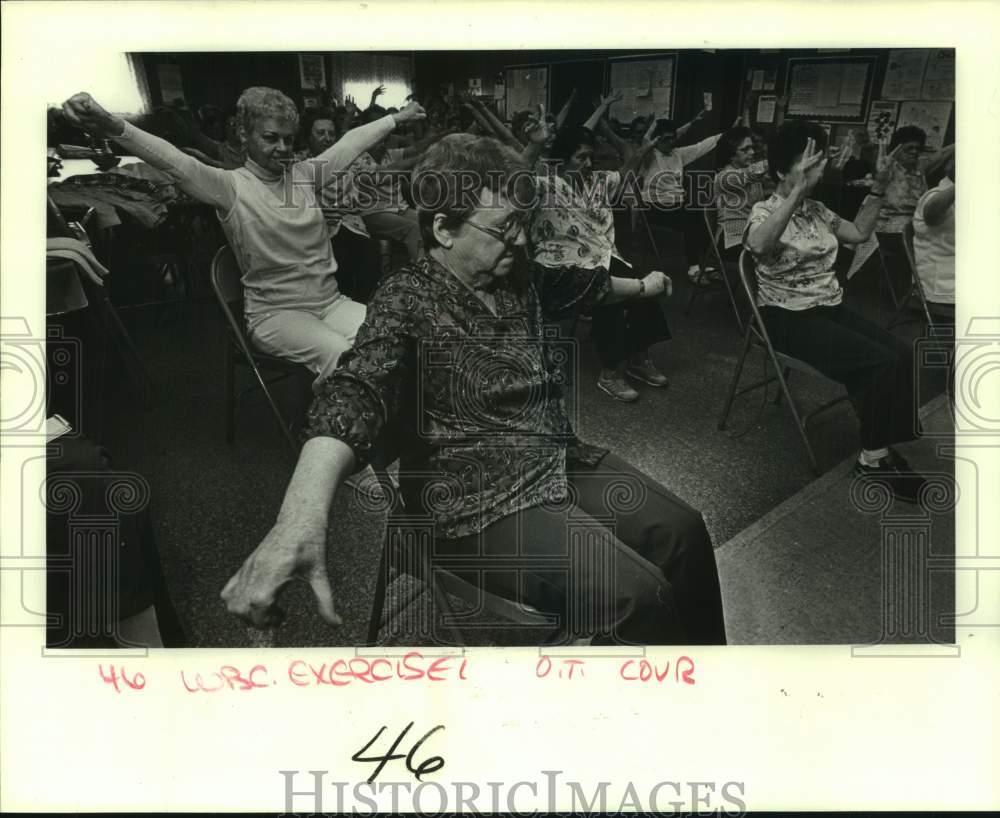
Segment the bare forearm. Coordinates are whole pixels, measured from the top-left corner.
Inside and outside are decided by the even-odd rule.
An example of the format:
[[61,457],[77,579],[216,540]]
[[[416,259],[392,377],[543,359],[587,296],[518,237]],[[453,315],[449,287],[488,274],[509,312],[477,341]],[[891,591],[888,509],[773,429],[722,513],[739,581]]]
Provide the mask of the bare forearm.
[[589,118],[584,123],[583,127],[592,131],[596,130],[599,123],[608,109],[608,103],[601,103],[595,110]]
[[499,139],[516,148],[521,148],[520,143],[513,134],[487,107],[480,104],[478,108],[490,127]]
[[868,196],[865,200],[853,223],[859,235],[860,241],[865,241],[869,239],[878,221],[884,199],[880,196]]
[[292,523],[304,525],[326,525],[333,497],[339,487],[354,469],[356,462],[353,452],[347,444],[335,438],[317,437],[307,441],[301,451],[295,470],[285,494],[278,517],[278,523]]
[[631,147],[627,141],[618,136],[604,118],[599,124],[600,132],[613,146],[623,162],[627,161],[630,157],[632,152]]
[[640,279],[623,278],[612,276],[610,279],[610,290],[608,294],[601,303],[607,305],[635,298],[639,296],[641,291]]
[[804,190],[801,190],[784,199],[776,210],[763,222],[756,227],[747,237],[746,245],[752,254],[759,256],[764,255],[773,250],[788,224],[793,214],[804,198]]

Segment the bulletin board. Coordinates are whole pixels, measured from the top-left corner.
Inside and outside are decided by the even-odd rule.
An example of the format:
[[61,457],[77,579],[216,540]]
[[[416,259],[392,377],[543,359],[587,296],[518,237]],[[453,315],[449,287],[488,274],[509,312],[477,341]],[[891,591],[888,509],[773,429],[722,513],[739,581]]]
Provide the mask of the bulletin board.
[[510,67],[506,71],[506,114],[508,119],[518,112],[526,110],[536,112],[539,105],[548,106],[548,86],[549,74],[547,66],[541,65]]
[[672,117],[677,60],[677,54],[642,57],[610,60],[609,90],[623,91],[624,99],[615,105],[615,117],[626,122],[640,116]]
[[850,57],[815,58],[793,58],[789,60],[786,84],[787,107],[786,119],[797,118],[828,122],[865,122],[875,74],[876,60],[874,56],[854,56]]

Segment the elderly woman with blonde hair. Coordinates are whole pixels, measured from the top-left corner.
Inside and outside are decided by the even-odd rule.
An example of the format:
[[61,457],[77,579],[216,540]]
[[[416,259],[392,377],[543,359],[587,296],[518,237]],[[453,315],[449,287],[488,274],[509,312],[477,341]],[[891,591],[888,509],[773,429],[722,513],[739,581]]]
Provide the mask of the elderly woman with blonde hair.
[[237,104],[238,124],[248,157],[244,167],[228,170],[211,167],[103,109],[88,93],[76,94],[62,106],[71,122],[94,134],[115,140],[130,152],[173,177],[187,194],[214,207],[243,273],[248,333],[258,349],[305,364],[321,378],[332,372],[341,354],[351,347],[366,310],[339,291],[328,226],[316,198],[321,187],[401,123],[425,118],[419,103],[353,130],[315,158],[294,163],[292,150],[299,114],[289,97],[271,88],[254,87],[244,90]]

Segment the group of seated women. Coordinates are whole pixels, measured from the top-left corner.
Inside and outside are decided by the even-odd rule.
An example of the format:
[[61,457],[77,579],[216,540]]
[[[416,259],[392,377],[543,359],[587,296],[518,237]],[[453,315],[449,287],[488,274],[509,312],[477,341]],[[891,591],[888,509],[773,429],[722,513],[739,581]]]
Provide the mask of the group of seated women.
[[[594,132],[606,129],[607,97],[584,128],[564,128],[540,114],[527,123],[518,139],[477,110],[492,136],[445,134],[422,154],[409,179],[422,249],[418,258],[378,283],[366,307],[346,297],[337,286],[338,265],[330,239],[328,181],[348,178],[353,164],[403,124],[424,120],[426,112],[416,101],[340,134],[319,115],[310,116],[310,155],[297,161],[292,152],[299,116],[288,98],[272,89],[252,88],[242,94],[236,113],[247,161],[236,169],[214,168],[103,110],[88,94],[77,94],[63,105],[71,121],[117,142],[173,177],[188,194],[213,206],[243,271],[249,335],[260,348],[304,363],[318,374],[303,448],[274,526],[222,590],[228,609],[260,628],[278,622],[277,594],[294,577],[310,583],[325,621],[339,624],[325,558],[331,503],[338,486],[395,442],[401,492],[408,512],[423,514],[434,526],[437,555],[483,560],[475,579],[490,591],[563,616],[564,638],[590,638],[594,644],[725,643],[725,625],[712,544],[700,513],[632,465],[575,437],[566,409],[560,361],[546,342],[546,322],[590,312],[605,384],[623,374],[654,387],[666,382],[650,360],[649,348],[669,333],[656,299],[671,293],[671,279],[656,269],[642,276],[617,250],[611,200],[625,178],[657,161],[675,172],[674,126],[655,125],[639,147],[621,144],[619,171],[593,171]],[[903,499],[915,500],[921,480],[889,446],[915,438],[910,348],[846,307],[833,268],[838,242],[861,243],[875,229],[891,173],[884,167],[876,174],[868,202],[852,223],[808,197],[826,166],[825,135],[817,126],[782,125],[766,158],[773,191],[749,210],[742,242],[756,260],[762,312],[776,346],[846,384],[861,420],[860,473],[881,480]],[[750,179],[749,148],[744,137],[735,146],[731,165]],[[336,218],[361,232],[355,213],[341,209]],[[583,544],[573,535],[583,525],[600,536]],[[570,615],[582,605],[590,612],[583,626]],[[720,139],[712,136],[693,151],[710,150]]]

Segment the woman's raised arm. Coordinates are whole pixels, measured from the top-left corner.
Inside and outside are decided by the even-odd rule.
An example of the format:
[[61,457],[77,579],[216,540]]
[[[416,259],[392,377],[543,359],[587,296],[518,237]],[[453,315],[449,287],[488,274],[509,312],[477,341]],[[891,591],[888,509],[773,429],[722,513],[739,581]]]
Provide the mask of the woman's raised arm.
[[222,169],[211,167],[188,155],[165,140],[147,133],[105,110],[87,93],[78,93],[62,104],[63,111],[72,123],[95,135],[113,139],[144,161],[171,176],[181,189],[196,199],[223,211],[229,211],[236,200],[235,189],[229,173]]

